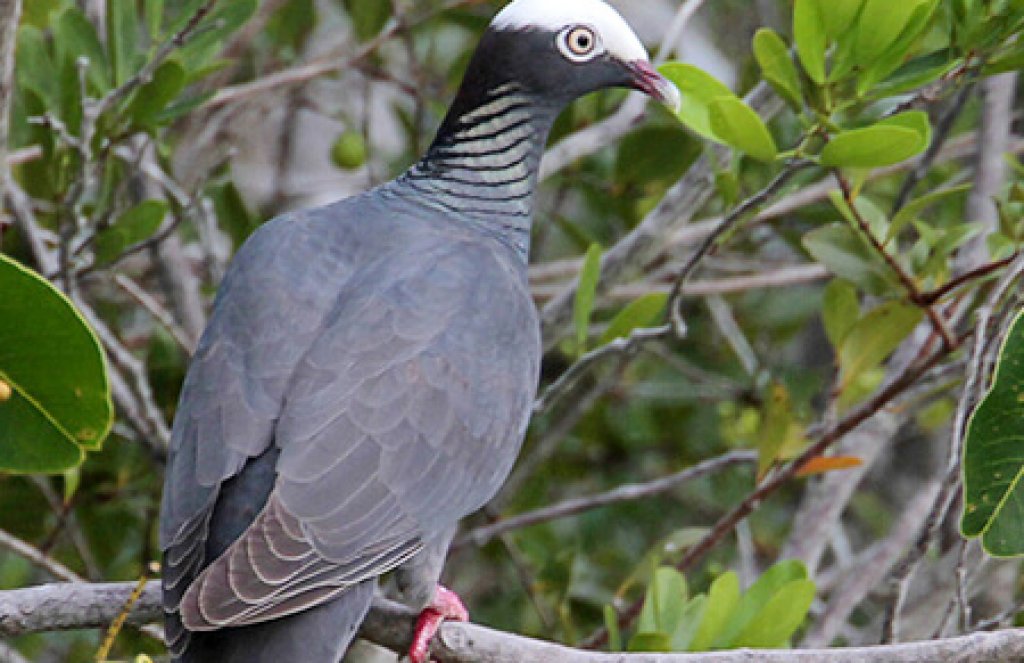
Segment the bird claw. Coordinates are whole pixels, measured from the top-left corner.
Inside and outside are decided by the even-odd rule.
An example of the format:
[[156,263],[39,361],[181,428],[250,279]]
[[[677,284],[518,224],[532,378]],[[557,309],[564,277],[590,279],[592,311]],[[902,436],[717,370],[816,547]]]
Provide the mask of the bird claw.
[[430,644],[441,625],[445,620],[462,621],[469,621],[469,615],[460,598],[452,591],[442,586],[438,585],[433,601],[420,613],[415,629],[413,641],[409,653],[409,659],[411,663],[430,663],[429,652]]

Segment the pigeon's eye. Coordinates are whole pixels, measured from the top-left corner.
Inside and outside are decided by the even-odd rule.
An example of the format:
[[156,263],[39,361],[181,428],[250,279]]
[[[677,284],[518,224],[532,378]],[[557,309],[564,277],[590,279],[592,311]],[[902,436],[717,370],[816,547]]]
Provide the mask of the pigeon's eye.
[[591,59],[599,53],[600,42],[594,30],[585,26],[577,26],[565,30],[559,36],[558,44],[561,51],[567,58],[574,62],[583,62]]

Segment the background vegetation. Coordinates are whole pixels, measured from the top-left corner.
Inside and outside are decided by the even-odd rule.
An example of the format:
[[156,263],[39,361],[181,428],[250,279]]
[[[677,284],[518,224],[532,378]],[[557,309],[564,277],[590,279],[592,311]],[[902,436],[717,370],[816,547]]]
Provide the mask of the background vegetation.
[[[1011,327],[1024,299],[1024,172],[1015,71],[1024,65],[1022,0],[718,0],[616,2],[647,41],[686,97],[680,117],[617,90],[583,99],[559,120],[545,166],[530,272],[548,350],[537,414],[517,470],[493,504],[464,524],[446,572],[479,623],[570,644],[653,650],[850,645],[945,637],[1013,625],[1022,599],[1018,562],[1001,559],[1024,553],[1019,446],[1024,438],[1024,323]],[[398,174],[422,152],[450,99],[477,38],[502,3],[464,0],[187,0],[0,0],[0,53],[17,53],[10,76],[0,70],[0,470],[0,590],[53,580],[130,581],[152,572],[163,458],[177,393],[211,299],[232,253],[259,224],[283,211],[348,195]],[[0,641],[0,660],[86,661],[100,649],[100,630],[20,635]],[[128,629],[119,635],[112,657],[163,653],[152,633]]]

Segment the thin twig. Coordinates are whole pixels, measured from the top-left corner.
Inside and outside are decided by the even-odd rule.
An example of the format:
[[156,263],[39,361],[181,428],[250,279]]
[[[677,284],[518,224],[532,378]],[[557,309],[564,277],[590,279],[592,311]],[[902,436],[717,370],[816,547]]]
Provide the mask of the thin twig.
[[873,249],[897,277],[907,293],[909,300],[926,314],[938,334],[949,349],[956,349],[957,340],[940,313],[928,303],[915,280],[889,252],[873,233],[871,227],[858,208],[851,184],[842,172],[835,170],[834,175],[839,184],[846,204],[863,237],[867,240]]
[[[728,535],[740,521],[747,517],[766,499],[792,480],[806,463],[820,456],[834,444],[891,403],[914,385],[948,355],[950,348],[943,348],[908,368],[904,374],[893,380],[866,402],[850,412],[832,427],[818,435],[816,440],[798,457],[766,479],[738,505],[720,519],[698,543],[691,547],[676,566],[681,571],[689,570]],[[627,628],[639,615],[643,602],[638,600],[618,615],[621,628]],[[608,634],[606,628],[601,628],[584,641],[586,648],[595,648],[607,643]]]
[[881,643],[885,644],[897,640],[899,632],[899,621],[911,576],[930,546],[938,530],[951,509],[960,486],[960,471],[968,420],[987,382],[987,372],[984,367],[986,356],[994,346],[989,335],[992,319],[1001,302],[1011,288],[1016,287],[1024,276],[1024,254],[1020,254],[996,285],[985,303],[979,310],[970,362],[966,372],[965,382],[954,419],[946,473],[941,488],[924,527],[914,546],[894,568],[888,580],[892,590],[892,599],[886,608],[883,620]]
[[792,160],[787,163],[779,174],[760,191],[739,204],[731,213],[724,217],[712,233],[708,235],[692,253],[679,272],[669,298],[669,302],[666,314],[666,322],[672,324],[677,333],[686,327],[682,317],[682,304],[684,288],[700,263],[711,251],[722,237],[729,233],[749,215],[765,205],[800,171],[813,165],[809,160]]
[[495,537],[506,533],[616,504],[645,499],[661,494],[684,484],[735,465],[744,465],[756,462],[757,456],[755,452],[737,451],[704,462],[671,475],[644,483],[622,485],[610,491],[589,496],[571,499],[526,513],[502,519],[494,523],[476,528],[459,537],[453,545],[459,547],[471,543],[477,546],[484,546]]

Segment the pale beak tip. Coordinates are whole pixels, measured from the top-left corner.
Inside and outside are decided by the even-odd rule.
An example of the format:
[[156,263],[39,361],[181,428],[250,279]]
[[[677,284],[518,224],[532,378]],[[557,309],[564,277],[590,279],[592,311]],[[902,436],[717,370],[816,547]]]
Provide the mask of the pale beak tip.
[[682,105],[682,96],[678,88],[670,81],[657,71],[651,63],[645,60],[633,62],[630,67],[634,73],[634,87],[662,103],[678,115]]

